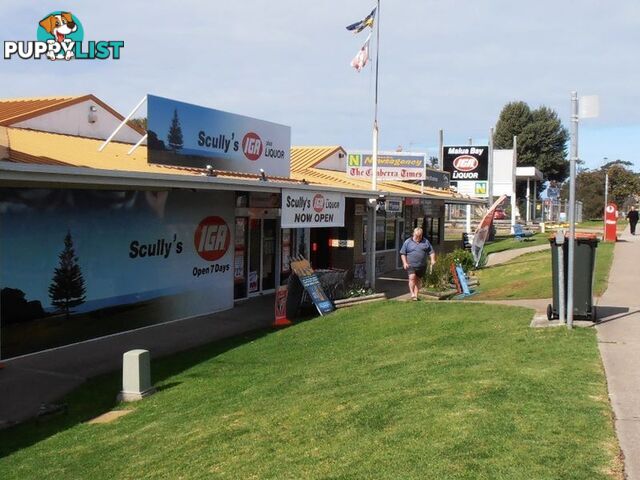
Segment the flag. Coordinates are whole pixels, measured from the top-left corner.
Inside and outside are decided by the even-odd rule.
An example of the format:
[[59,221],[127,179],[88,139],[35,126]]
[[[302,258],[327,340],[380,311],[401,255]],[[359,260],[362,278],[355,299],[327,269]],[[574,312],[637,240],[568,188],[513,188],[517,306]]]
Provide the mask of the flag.
[[377,7],[372,10],[370,14],[366,16],[363,20],[352,24],[345,28],[350,31],[354,31],[355,34],[359,33],[367,27],[373,28],[374,21]]
[[497,207],[501,205],[507,197],[503,194],[491,207],[485,215],[479,225],[474,235],[471,248],[476,267],[479,265],[484,245],[489,235]]
[[356,69],[357,72],[360,72],[366,65],[369,59],[369,45],[371,34],[369,35],[361,48],[351,62],[351,66]]

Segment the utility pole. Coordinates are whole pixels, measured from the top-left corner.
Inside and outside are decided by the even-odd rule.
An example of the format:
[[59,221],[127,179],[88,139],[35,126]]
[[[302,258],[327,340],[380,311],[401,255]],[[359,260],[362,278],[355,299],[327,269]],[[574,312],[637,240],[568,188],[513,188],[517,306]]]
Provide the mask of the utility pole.
[[570,154],[570,178],[569,201],[569,213],[568,217],[569,224],[568,249],[567,292],[567,325],[568,329],[572,329],[573,325],[574,303],[574,276],[575,248],[575,200],[576,164],[578,160],[578,127],[579,119],[578,100],[577,91],[571,92],[571,131]]

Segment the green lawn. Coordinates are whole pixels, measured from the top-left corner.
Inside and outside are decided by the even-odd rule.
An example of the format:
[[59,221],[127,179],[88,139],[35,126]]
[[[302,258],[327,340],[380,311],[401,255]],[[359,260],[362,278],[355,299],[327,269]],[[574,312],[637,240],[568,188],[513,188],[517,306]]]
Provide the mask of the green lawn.
[[119,388],[119,374],[93,380],[67,399],[70,413],[40,425],[29,424],[0,432],[0,479],[50,478],[127,479],[253,478],[526,479],[622,479],[618,445],[614,434],[604,375],[593,329],[529,329],[532,310],[481,304],[410,302],[385,302],[347,309],[276,332],[231,340],[153,362],[152,371],[159,393],[127,407],[136,411],[107,425],[88,425],[83,421],[113,408],[113,399]]
[[504,236],[496,236],[496,240],[485,245],[483,252],[486,254],[494,253],[507,250],[523,248],[544,244],[548,244],[550,235],[549,233],[535,233],[533,236],[521,241],[516,239],[512,235]]
[[[576,224],[576,228],[592,229],[599,229],[602,231],[604,228],[604,220],[587,220]],[[617,223],[617,231],[622,231],[628,227],[628,223],[624,218],[620,218]]]
[[[505,263],[478,271],[478,276],[480,283],[478,294],[470,298],[474,300],[525,299],[551,298],[552,294],[551,269],[551,249],[543,251],[525,254]],[[596,258],[594,288],[594,296],[600,296],[606,289],[608,277],[613,257],[614,244],[600,242],[596,250]]]

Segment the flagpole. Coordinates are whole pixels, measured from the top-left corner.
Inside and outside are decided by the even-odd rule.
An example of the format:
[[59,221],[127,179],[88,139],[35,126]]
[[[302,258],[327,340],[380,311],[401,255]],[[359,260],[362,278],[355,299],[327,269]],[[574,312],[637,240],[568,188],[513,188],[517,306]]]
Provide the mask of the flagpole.
[[[378,98],[378,77],[379,55],[379,36],[380,14],[380,0],[377,0],[376,18],[375,22],[376,26],[376,56],[375,79],[374,113],[373,132],[372,172],[372,178],[371,189],[373,192],[377,191],[377,171],[378,149],[378,127],[377,120]],[[372,212],[370,216],[370,231],[368,236],[369,240],[369,269],[369,287],[375,292],[376,271],[375,273],[376,263],[376,228],[377,206],[377,196],[371,208]]]
[[375,79],[374,113],[373,133],[372,180],[371,190],[376,191],[377,189],[377,171],[378,149],[378,125],[377,121],[378,103],[378,82],[379,60],[379,37],[380,15],[380,0],[377,0],[377,7],[376,11],[377,21],[375,22],[376,26],[376,56]]

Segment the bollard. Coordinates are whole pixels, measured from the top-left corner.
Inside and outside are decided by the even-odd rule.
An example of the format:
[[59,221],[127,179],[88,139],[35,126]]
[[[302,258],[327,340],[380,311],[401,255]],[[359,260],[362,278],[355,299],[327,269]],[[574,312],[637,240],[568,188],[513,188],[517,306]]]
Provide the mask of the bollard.
[[540,226],[541,233],[545,233],[546,228],[545,223],[546,222],[542,222],[541,221]]
[[122,390],[117,397],[118,402],[128,402],[140,400],[145,397],[155,393],[155,388],[152,386],[150,378],[150,356],[147,350],[138,349],[129,351],[123,354],[123,385]]

